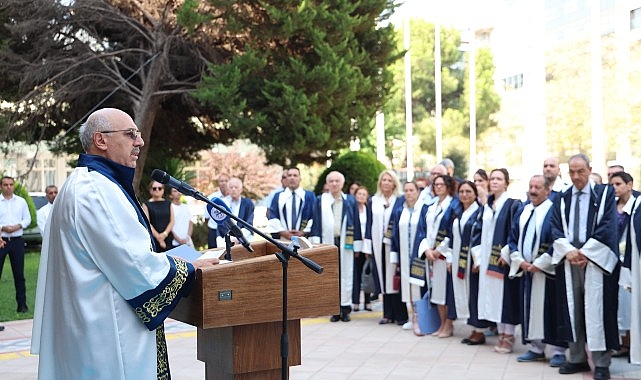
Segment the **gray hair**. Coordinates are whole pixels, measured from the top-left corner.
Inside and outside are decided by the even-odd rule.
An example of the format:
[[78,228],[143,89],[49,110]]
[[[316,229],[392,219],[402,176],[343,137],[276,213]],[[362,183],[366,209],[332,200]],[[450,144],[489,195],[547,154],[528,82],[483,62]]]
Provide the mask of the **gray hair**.
[[454,163],[451,159],[447,158],[444,158],[439,164],[443,166],[447,169],[455,169],[455,167]]
[[579,159],[585,162],[587,167],[590,168],[590,161],[587,155],[583,154],[584,153],[580,153],[572,156],[568,159],[568,163],[575,159]]
[[107,118],[103,115],[99,113],[92,113],[88,118],[86,122],[82,124],[79,130],[79,137],[84,151],[88,152],[89,148],[93,145],[93,135],[98,131],[103,131],[111,129],[111,124]]

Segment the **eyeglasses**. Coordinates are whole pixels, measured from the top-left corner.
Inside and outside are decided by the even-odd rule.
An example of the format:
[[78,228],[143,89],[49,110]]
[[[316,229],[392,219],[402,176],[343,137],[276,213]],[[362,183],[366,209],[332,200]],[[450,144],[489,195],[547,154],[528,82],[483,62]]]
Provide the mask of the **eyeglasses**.
[[445,183],[434,183],[433,185],[434,187],[438,187],[445,186]]
[[135,141],[139,137],[141,136],[141,132],[139,130],[132,128],[128,128],[130,129],[115,130],[99,131],[97,132],[109,134],[107,133],[124,132],[128,135],[131,139]]
[[156,191],[163,190],[163,187],[152,187],[151,189],[152,191]]

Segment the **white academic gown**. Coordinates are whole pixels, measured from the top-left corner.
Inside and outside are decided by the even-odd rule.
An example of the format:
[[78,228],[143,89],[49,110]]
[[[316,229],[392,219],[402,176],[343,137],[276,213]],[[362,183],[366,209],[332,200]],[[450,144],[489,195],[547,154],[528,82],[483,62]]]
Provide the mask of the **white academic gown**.
[[[496,224],[496,218],[500,213],[508,198],[507,192],[504,192],[499,198],[494,201],[495,207],[495,213],[486,203],[483,218],[480,253],[480,257],[474,258],[475,263],[480,262],[478,305],[478,318],[498,323],[501,322],[501,318],[503,305],[503,280],[489,275],[487,273]],[[506,243],[501,252],[501,256],[506,262],[510,263],[509,254],[509,247]]]
[[[426,221],[426,236],[421,242],[418,249],[419,255],[423,254],[428,249],[435,248],[445,259],[438,259],[433,261],[432,266],[432,285],[430,299],[432,303],[445,306],[446,302],[447,264],[452,262],[451,252],[448,247],[449,243],[449,239],[445,238],[436,248],[435,245],[441,221],[452,200],[452,196],[447,196],[438,204],[438,196],[435,200],[429,207],[425,217]],[[430,267],[426,264],[426,268]]]
[[423,205],[420,200],[415,203],[412,214],[407,207],[404,207],[398,223],[399,235],[399,242],[400,252],[392,252],[392,255],[401,257],[400,261],[401,277],[401,286],[402,302],[408,303],[417,301],[421,299],[419,286],[410,283],[410,263],[409,259],[413,249],[421,212]]
[[[371,206],[372,220],[367,222],[371,224],[371,240],[367,239],[363,240],[363,252],[373,254],[376,264],[377,262],[378,277],[382,282],[385,278],[385,284],[381,283],[381,293],[388,294],[399,293],[393,289],[393,278],[396,265],[392,265],[390,254],[391,248],[391,243],[389,239],[385,239],[385,234],[387,230],[394,205],[397,199],[396,195],[392,195],[387,201],[383,196],[375,195],[371,199]],[[387,272],[383,276],[383,268]],[[385,262],[385,266],[381,265]]]
[[166,277],[171,267],[166,254],[151,252],[149,233],[139,221],[135,210],[119,187],[96,171],[89,172],[86,167],[79,167],[74,170],[61,189],[46,227],[38,277],[31,352],[40,355],[38,373],[41,380],[98,379],[108,380],[157,379],[156,331],[149,331],[127,301],[157,287]]
[[[343,216],[341,228],[339,253],[340,261],[339,263],[341,276],[340,281],[340,306],[352,306],[353,275],[354,251],[362,251],[362,240],[354,240],[352,248],[346,248],[346,221],[347,219],[345,209],[343,209]],[[322,236],[310,236],[310,241],[314,244],[334,244],[334,215],[332,209],[334,198],[330,193],[323,193],[321,196],[321,224]],[[343,193],[343,208],[347,207],[346,197]]]
[[471,215],[475,213],[479,206],[478,202],[473,202],[462,214],[460,218],[456,218],[453,222],[452,231],[452,249],[451,253],[452,259],[452,275],[454,296],[456,308],[456,314],[458,318],[469,318],[469,275],[472,264],[472,259],[471,254],[468,258],[467,263],[466,274],[463,279],[458,278],[456,274],[459,268],[459,257],[462,245],[461,236],[461,232],[468,221]]
[[[631,228],[630,232],[631,236],[631,269],[623,267],[621,271],[619,283],[626,291],[631,291],[631,298],[630,339],[630,363],[634,364],[641,365],[641,261],[640,257],[641,253],[641,247],[638,246],[637,241],[638,231],[631,222],[628,228]],[[641,212],[641,202],[637,198],[630,220],[634,222],[635,214]]]
[[52,203],[48,203],[39,209],[38,209],[36,213],[37,219],[37,225],[39,229],[41,236],[44,237],[44,232],[46,223],[49,215],[53,206]]
[[[554,276],[554,267],[551,262],[552,260],[551,255],[543,254],[537,258],[535,257],[539,249],[542,232],[543,223],[553,203],[548,199],[536,207],[533,216],[535,225],[536,237],[531,253],[532,257],[528,260],[524,257],[523,250],[523,241],[526,231],[524,230],[525,226],[534,206],[531,202],[525,205],[519,219],[519,231],[518,250],[511,253],[510,273],[509,274],[510,278],[519,277],[523,275],[520,265],[524,262],[534,263],[532,264],[543,272],[533,272],[529,308],[529,315],[525,316],[528,320],[528,328],[526,340],[544,340],[544,309],[545,301],[546,273]],[[525,294],[522,302],[526,301]]]

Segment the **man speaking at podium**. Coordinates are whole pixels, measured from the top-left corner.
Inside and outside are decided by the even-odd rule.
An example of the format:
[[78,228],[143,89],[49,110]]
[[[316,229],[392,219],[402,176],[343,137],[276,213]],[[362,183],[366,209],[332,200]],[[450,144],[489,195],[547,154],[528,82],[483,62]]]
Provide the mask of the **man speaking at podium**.
[[213,264],[216,260],[191,263],[154,251],[154,242],[148,222],[135,195],[132,182],[140,149],[144,144],[139,130],[131,118],[120,110],[106,108],[92,113],[80,129],[80,140],[86,153],[80,155],[77,166],[60,190],[45,230],[38,280],[31,352],[39,355],[39,379],[170,379],[163,323],[180,298],[187,295],[194,278],[194,268]]

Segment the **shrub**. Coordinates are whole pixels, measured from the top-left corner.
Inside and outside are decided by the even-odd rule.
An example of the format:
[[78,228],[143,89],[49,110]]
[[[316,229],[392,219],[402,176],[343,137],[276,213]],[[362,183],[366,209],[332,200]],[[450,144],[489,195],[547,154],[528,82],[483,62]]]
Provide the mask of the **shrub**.
[[319,178],[314,190],[315,194],[320,194],[325,183],[325,178],[330,171],[340,171],[345,177],[345,184],[342,192],[347,193],[349,184],[355,181],[360,183],[368,189],[370,195],[375,193],[379,174],[386,169],[385,165],[378,161],[372,153],[358,151],[351,151],[338,157],[329,168],[325,169]]
[[31,218],[31,223],[27,229],[35,227],[37,224],[36,208],[34,203],[26,188],[23,185],[16,181],[14,181],[14,194],[23,198],[24,198],[27,203],[29,210]]

